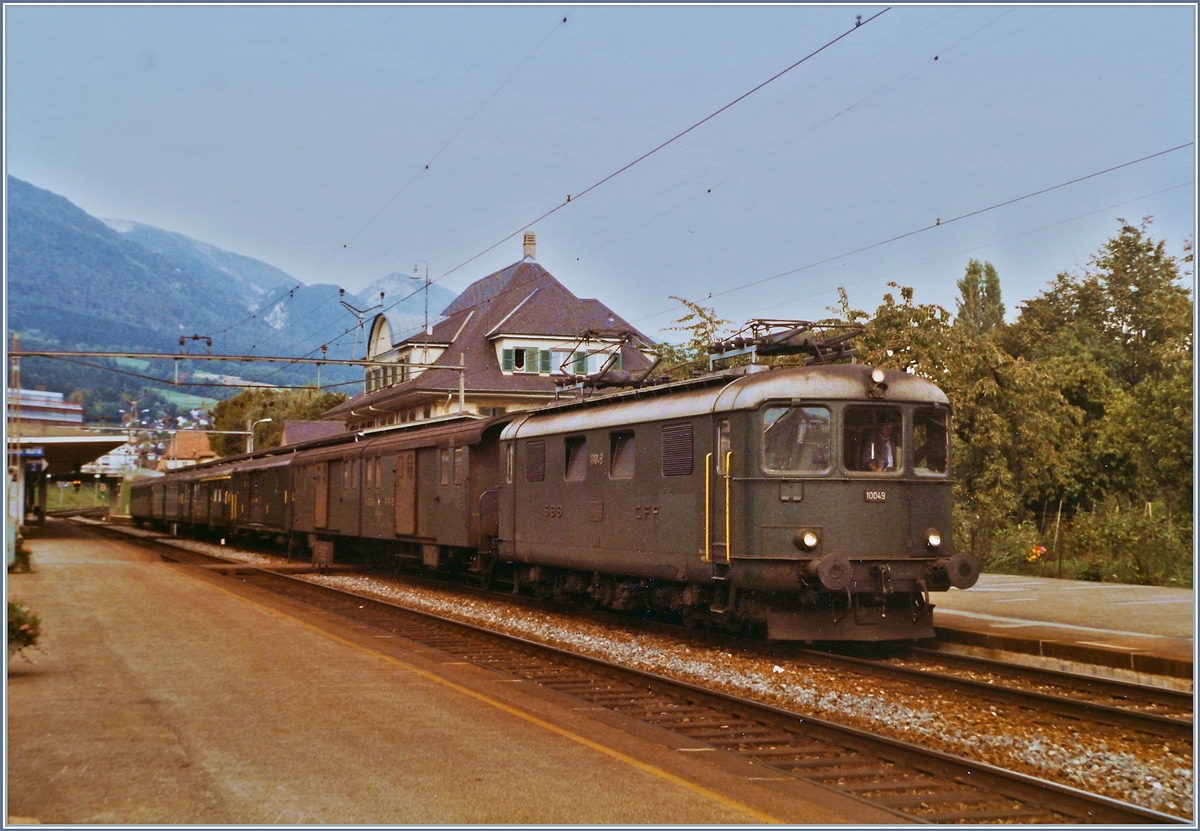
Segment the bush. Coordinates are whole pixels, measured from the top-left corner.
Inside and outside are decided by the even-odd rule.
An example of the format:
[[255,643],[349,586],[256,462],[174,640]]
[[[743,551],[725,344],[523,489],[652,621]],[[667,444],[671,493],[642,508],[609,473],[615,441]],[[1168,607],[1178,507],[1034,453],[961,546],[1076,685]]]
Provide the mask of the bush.
[[1191,545],[1192,527],[1190,520],[1181,523],[1170,519],[1161,503],[1132,507],[1111,499],[1088,512],[1078,512],[1062,539],[1065,554],[1073,563],[1080,578],[1137,584],[1185,587],[1192,587],[1193,554]]
[[986,572],[1076,579],[1094,581],[1192,588],[1192,524],[1190,516],[1182,522],[1169,517],[1162,503],[1133,507],[1111,500],[1090,511],[1078,511],[1072,518],[1063,517],[1055,546],[1053,521],[1042,535],[1034,522],[1028,520],[1004,526],[990,525],[956,508],[955,539],[958,550],[972,550]]
[[14,562],[8,569],[9,572],[22,573],[28,573],[33,571],[32,558],[32,551],[26,546],[23,538],[18,536],[16,540],[14,551]]
[[41,633],[39,617],[16,598],[9,598],[8,603],[8,638],[7,645],[9,658],[26,648],[36,646]]

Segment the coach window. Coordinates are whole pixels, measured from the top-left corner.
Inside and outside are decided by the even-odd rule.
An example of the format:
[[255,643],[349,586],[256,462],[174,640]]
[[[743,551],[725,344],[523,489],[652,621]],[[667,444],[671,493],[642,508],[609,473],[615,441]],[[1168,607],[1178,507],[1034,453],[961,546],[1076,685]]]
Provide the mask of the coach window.
[[452,462],[451,458],[452,450],[449,448],[442,448],[439,455],[440,465],[440,485],[445,486],[450,484]]
[[831,462],[831,445],[830,410],[823,406],[769,406],[762,412],[762,435],[763,465],[765,470],[784,473],[819,473],[828,469]]
[[920,475],[946,475],[948,471],[949,449],[948,410],[942,408],[919,408],[914,411],[913,430],[913,459],[914,471]]
[[569,481],[583,481],[586,476],[587,463],[586,436],[572,436],[565,439],[565,461],[564,480]]
[[515,452],[515,444],[510,442],[505,446],[505,478],[506,484],[512,484],[514,476]]
[[903,469],[903,435],[901,410],[896,406],[848,406],[844,413],[844,436],[843,459],[847,471],[870,473],[896,473]]
[[610,466],[609,475],[611,479],[634,479],[635,465],[635,439],[633,431],[621,431],[610,434]]

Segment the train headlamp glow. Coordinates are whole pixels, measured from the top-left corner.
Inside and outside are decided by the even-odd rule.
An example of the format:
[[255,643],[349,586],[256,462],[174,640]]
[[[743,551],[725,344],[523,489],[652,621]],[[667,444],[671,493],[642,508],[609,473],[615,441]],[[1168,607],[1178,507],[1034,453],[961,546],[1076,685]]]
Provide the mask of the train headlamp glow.
[[876,398],[882,398],[887,391],[888,385],[884,383],[885,373],[883,369],[879,368],[874,368],[870,375],[871,383],[868,387],[868,392],[871,397]]
[[807,531],[802,534],[801,540],[805,548],[810,549],[816,548],[819,542],[818,535],[812,531]]
[[943,540],[940,534],[936,529],[932,529],[927,532],[927,545],[933,549],[939,548]]

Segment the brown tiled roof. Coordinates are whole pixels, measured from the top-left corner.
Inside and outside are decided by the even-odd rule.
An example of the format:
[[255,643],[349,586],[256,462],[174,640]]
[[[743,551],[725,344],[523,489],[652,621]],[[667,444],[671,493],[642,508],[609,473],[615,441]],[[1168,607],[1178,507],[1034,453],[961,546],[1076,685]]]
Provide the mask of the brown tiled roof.
[[286,420],[284,424],[281,444],[287,446],[325,437],[345,431],[344,423],[336,421],[320,421]]
[[[570,348],[576,335],[589,330],[600,332],[632,331],[645,340],[633,327],[597,300],[577,298],[540,265],[528,258],[475,282],[442,312],[447,317],[434,326],[430,341],[451,344],[434,365],[411,381],[369,393],[362,393],[326,413],[324,418],[346,419],[351,412],[370,406],[388,410],[387,403],[412,398],[414,394],[457,392],[460,372],[437,367],[459,365],[460,358],[465,359],[467,392],[476,393],[490,391],[550,397],[555,389],[552,377],[502,373],[490,339],[504,335],[561,336],[563,350]],[[623,367],[635,371],[650,366],[640,351],[623,349]],[[426,338],[419,335],[406,342],[420,342]]]

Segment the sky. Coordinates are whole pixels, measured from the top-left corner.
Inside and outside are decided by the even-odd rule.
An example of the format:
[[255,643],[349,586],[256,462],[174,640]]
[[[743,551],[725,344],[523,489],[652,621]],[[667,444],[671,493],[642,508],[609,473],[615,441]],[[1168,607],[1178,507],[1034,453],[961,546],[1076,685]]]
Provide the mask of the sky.
[[537,233],[537,261],[579,297],[596,297],[653,339],[680,340],[668,328],[684,311],[670,296],[698,301],[738,324],[752,318],[819,319],[846,287],[852,306],[873,311],[892,282],[915,288],[915,300],[955,309],[956,285],[972,257],[996,266],[1010,318],[1060,272],[1079,273],[1120,224],[1153,216],[1150,233],[1178,257],[1196,225],[1196,6],[1186,5],[484,6],[57,6],[4,6],[5,167],[8,174],[65,197],[94,216],[146,223],[271,263],[306,283],[334,283],[355,292],[390,272],[427,274],[453,292],[521,258],[522,231]]

